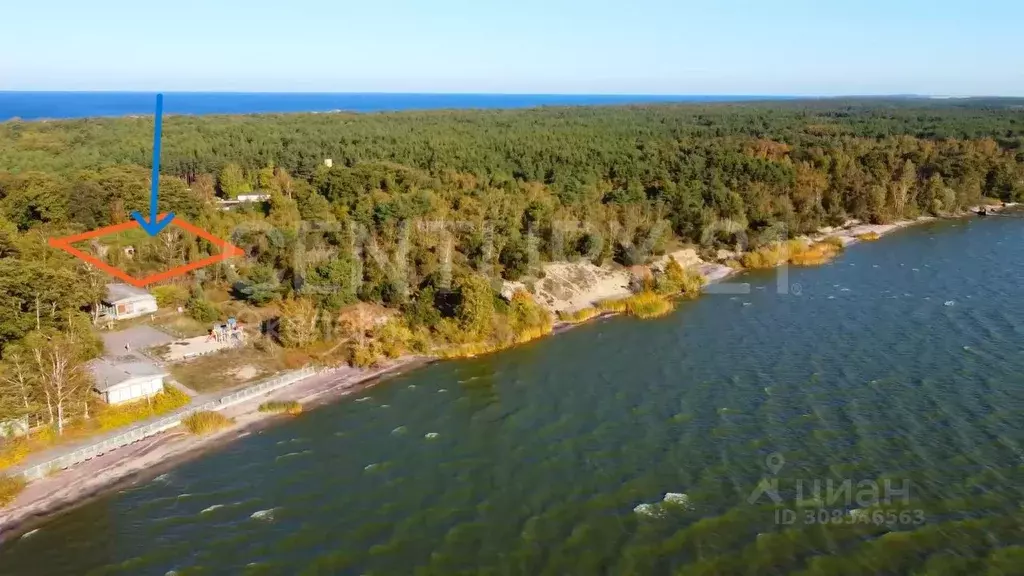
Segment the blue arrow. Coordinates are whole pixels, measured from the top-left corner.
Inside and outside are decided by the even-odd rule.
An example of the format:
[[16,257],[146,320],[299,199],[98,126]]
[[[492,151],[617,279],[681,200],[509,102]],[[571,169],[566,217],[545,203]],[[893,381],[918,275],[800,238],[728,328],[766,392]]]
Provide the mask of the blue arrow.
[[136,219],[144,230],[151,236],[159,234],[174,218],[174,212],[167,213],[162,220],[158,218],[158,203],[159,169],[162,123],[163,94],[157,94],[156,99],[155,125],[151,185],[150,208],[150,216],[148,220],[137,211],[132,211],[132,217]]

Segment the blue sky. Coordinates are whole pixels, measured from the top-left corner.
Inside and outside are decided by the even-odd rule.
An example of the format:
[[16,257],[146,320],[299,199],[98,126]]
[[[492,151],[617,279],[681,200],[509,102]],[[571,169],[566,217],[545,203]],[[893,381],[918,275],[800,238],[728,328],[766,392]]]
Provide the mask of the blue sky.
[[374,0],[355,2],[324,0],[184,0],[152,2],[133,0],[31,0],[5,2],[0,40],[0,90],[121,90],[455,92],[680,94],[881,94],[1024,95],[1024,63],[1021,58],[1024,4],[1018,0],[949,1],[945,0],[702,0],[522,0],[499,2],[484,0]]

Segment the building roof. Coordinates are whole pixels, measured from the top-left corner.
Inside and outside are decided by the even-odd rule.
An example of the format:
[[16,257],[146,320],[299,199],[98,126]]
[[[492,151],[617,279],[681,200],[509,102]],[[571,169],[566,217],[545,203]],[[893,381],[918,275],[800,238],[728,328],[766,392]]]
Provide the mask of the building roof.
[[166,372],[150,362],[142,361],[132,355],[121,358],[111,358],[107,357],[96,359],[88,363],[88,367],[94,378],[95,382],[94,388],[100,392],[104,392],[121,384],[140,378],[156,376],[167,376]]
[[112,303],[117,301],[134,298],[142,296],[152,296],[149,292],[144,289],[121,283],[111,283],[106,285],[107,291],[107,301]]

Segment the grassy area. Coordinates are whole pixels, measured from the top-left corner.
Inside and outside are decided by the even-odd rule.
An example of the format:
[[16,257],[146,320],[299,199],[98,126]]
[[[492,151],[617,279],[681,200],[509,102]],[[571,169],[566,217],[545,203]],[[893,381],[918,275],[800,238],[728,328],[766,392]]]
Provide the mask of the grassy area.
[[[293,358],[294,354],[290,354],[274,346],[262,351],[253,345],[240,348],[231,349],[220,353],[196,358],[188,361],[170,366],[170,370],[175,379],[192,390],[202,393],[229,389],[266,378],[275,373],[292,368],[300,367],[306,358]],[[299,361],[299,366],[292,365]]]
[[601,312],[622,313],[626,312],[626,300],[629,298],[614,298],[612,299],[607,299],[597,302],[595,308]]
[[604,312],[625,313],[640,318],[653,318],[669,314],[674,308],[671,300],[664,296],[650,291],[645,291],[626,298],[605,300],[598,302],[597,308]]
[[838,236],[829,236],[820,242],[832,246],[838,250],[842,250],[845,246],[843,239]]
[[571,312],[558,312],[558,319],[563,322],[574,324],[584,322],[597,316],[601,313],[597,308],[591,307],[587,307]]
[[760,269],[773,268],[787,262],[796,265],[810,266],[823,264],[833,259],[842,249],[842,240],[833,236],[822,241],[809,244],[800,240],[793,240],[761,248],[743,255],[742,263],[745,268]]
[[0,508],[6,507],[11,502],[19,495],[26,485],[25,481],[21,478],[14,478],[7,476],[0,476]]
[[856,238],[861,241],[875,241],[879,239],[880,235],[876,232],[869,232],[865,233],[856,235]]
[[200,322],[184,314],[179,314],[175,312],[172,314],[157,316],[150,324],[154,327],[178,338],[189,338],[208,334],[210,329],[210,324]]
[[258,407],[259,412],[268,413],[286,413],[290,415],[299,415],[302,411],[302,406],[296,401],[269,401],[262,404]]
[[202,435],[213,433],[229,426],[233,423],[233,419],[229,418],[218,412],[205,411],[201,411],[192,414],[181,421],[183,425],[193,434]]
[[[32,432],[28,435],[16,438],[4,440],[0,447],[0,471],[10,468],[20,463],[31,454],[64,444],[84,439],[100,431],[94,419],[73,421],[65,425],[64,435],[57,435],[56,426],[46,426]],[[93,408],[98,409],[99,405]]]
[[842,249],[842,244],[838,247],[834,244],[827,242],[818,242],[807,246],[803,249],[796,249],[791,252],[789,260],[791,264],[802,266],[812,266],[824,264],[830,261],[837,256]]
[[669,314],[673,309],[672,302],[664,296],[653,292],[641,292],[625,300],[626,313],[632,316],[644,319],[660,317]]

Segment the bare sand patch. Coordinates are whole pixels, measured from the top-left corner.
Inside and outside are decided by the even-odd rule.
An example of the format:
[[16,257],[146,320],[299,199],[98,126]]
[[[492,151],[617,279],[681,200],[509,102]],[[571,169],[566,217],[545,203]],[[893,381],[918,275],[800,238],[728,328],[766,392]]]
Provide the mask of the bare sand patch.
[[581,261],[576,263],[563,262],[551,263],[544,266],[544,277],[535,283],[533,291],[537,301],[553,312],[571,312],[592,306],[601,300],[626,297],[633,293],[630,289],[631,275],[628,271],[623,269],[615,270],[599,267],[588,261]]

